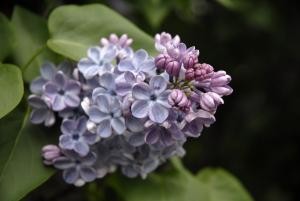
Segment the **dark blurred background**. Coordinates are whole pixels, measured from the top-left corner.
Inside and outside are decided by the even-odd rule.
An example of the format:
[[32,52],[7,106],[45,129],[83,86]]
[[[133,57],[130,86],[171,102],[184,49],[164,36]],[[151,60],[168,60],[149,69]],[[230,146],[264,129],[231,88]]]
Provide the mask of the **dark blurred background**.
[[[225,99],[225,105],[220,107],[216,116],[217,121],[210,129],[206,129],[199,139],[190,141],[186,144],[187,154],[184,160],[185,164],[193,173],[206,166],[222,167],[228,170],[238,177],[257,201],[300,201],[300,143],[299,121],[300,113],[299,105],[300,101],[299,91],[300,83],[298,77],[300,73],[300,11],[296,1],[256,0],[134,0],[31,0],[1,0],[1,11],[9,16],[15,5],[19,5],[45,17],[56,7],[63,4],[74,4],[103,3],[111,7],[131,20],[141,28],[153,36],[157,32],[165,31],[180,35],[181,39],[191,46],[195,45],[200,51],[200,61],[209,63],[217,69],[224,69],[232,76],[233,80],[231,84],[234,90],[233,94]],[[54,177],[25,200],[32,201],[53,200],[84,200],[81,193],[69,194],[75,189],[63,185]],[[52,193],[50,197],[44,195],[57,185],[62,185],[63,191]],[[83,190],[87,194],[96,187],[92,185]],[[112,195],[111,189],[103,189],[101,193]],[[110,197],[110,201],[118,198]]]

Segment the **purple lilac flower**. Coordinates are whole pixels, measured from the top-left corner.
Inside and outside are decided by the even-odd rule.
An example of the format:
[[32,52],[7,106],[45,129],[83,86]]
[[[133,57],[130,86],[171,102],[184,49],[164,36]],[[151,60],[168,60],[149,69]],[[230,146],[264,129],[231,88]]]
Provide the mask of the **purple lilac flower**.
[[44,95],[50,99],[52,105],[52,109],[55,111],[61,111],[66,108],[69,107],[74,108],[79,106],[80,102],[79,94],[81,89],[80,83],[74,80],[68,79],[66,78],[62,72],[58,72],[55,76],[53,80],[54,81],[48,82],[44,85]]
[[152,75],[155,73],[155,67],[154,60],[153,58],[148,56],[148,54],[145,50],[141,49],[137,51],[136,51],[133,56],[132,58],[127,58],[123,60],[122,59],[118,65],[118,70],[122,72],[130,71],[131,72],[140,80],[143,81],[147,76]]
[[75,151],[77,153],[81,156],[86,156],[90,150],[89,144],[90,145],[91,145],[95,143],[96,139],[96,135],[91,133],[87,131],[86,127],[87,119],[84,115],[76,120],[72,120],[68,119],[63,121],[61,127],[62,134],[59,138],[59,145],[62,149],[71,150]]
[[53,161],[54,165],[57,169],[59,169],[63,170],[63,177],[64,179],[67,183],[76,185],[80,186],[84,184],[86,182],[90,182],[96,179],[96,171],[92,166],[95,164],[96,160],[96,156],[95,154],[90,152],[90,153],[83,157],[79,155],[74,152],[69,152],[65,151],[63,156],[57,158]]
[[115,47],[111,45],[100,48],[101,47],[93,47],[88,49],[87,56],[89,57],[81,59],[78,63],[78,68],[79,70],[83,75],[86,79],[90,79],[96,76],[96,75],[100,75],[104,73],[105,72],[111,72],[113,68],[113,65],[111,64],[112,60],[116,58],[116,52],[117,54]]
[[167,81],[161,76],[155,76],[150,79],[149,84],[143,83],[139,83],[135,85],[132,90],[132,95],[135,100],[134,101],[131,107],[132,115],[137,118],[144,118],[148,116],[153,122],[161,123],[167,119],[169,113],[168,108],[170,108],[168,101],[168,96],[170,92],[167,88]]
[[43,98],[39,96],[35,95],[30,95],[28,98],[28,102],[29,104],[33,109],[30,116],[30,121],[34,124],[38,124],[45,123],[43,124],[47,127],[52,126],[55,122],[55,117],[53,112],[51,109],[51,104],[49,99],[45,97]]
[[200,96],[200,104],[201,108],[207,111],[214,112],[220,104],[224,104],[224,102],[222,98],[217,94],[213,92],[205,92],[207,93],[202,93]]
[[96,131],[99,136],[105,138],[109,137],[113,134],[113,130],[116,134],[120,135],[124,132],[126,128],[125,125],[125,121],[123,116],[122,115],[121,107],[119,101],[115,98],[104,95],[100,95],[96,97],[95,103],[96,104],[91,106],[88,112],[89,119],[96,124],[97,124],[97,131]]

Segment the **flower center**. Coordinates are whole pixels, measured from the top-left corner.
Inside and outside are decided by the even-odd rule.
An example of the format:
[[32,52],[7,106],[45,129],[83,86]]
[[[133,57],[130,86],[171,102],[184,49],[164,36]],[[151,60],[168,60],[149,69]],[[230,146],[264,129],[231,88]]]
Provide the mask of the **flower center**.
[[78,140],[79,139],[79,135],[77,134],[73,134],[72,137],[73,140]]
[[155,101],[157,98],[155,94],[153,94],[150,96],[150,100]]
[[61,89],[58,91],[58,94],[63,95],[65,94],[65,91]]

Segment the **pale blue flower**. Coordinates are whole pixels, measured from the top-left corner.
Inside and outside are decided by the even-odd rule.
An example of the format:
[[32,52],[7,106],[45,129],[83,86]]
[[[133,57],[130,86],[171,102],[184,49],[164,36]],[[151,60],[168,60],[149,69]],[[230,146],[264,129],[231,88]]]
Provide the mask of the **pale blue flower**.
[[67,79],[62,72],[59,71],[55,76],[52,81],[46,83],[43,88],[44,92],[44,95],[51,99],[52,109],[55,111],[61,111],[68,107],[74,108],[79,106],[80,104],[80,100],[79,95],[81,90],[81,86],[79,82],[75,81],[76,80]]
[[147,77],[145,76],[153,75],[155,72],[155,65],[154,60],[153,58],[148,56],[148,54],[145,50],[141,49],[134,53],[134,54],[132,58],[127,58],[123,60],[120,61],[118,65],[118,70],[122,72],[130,71],[131,72],[140,80],[143,80]]
[[85,156],[83,157],[74,152],[66,151],[65,151],[63,156],[57,158],[53,161],[54,167],[63,170],[63,177],[66,182],[70,184],[80,185],[80,183],[90,182],[96,179],[96,171],[92,166],[95,164],[96,160],[96,156],[95,154],[91,152]]
[[104,95],[100,95],[96,97],[95,104],[90,107],[88,113],[89,119],[93,122],[97,124],[97,134],[101,137],[106,138],[111,136],[113,132],[113,130],[116,134],[120,135],[123,134],[126,128],[125,125],[125,120],[123,116],[122,115],[121,107],[119,102],[118,99]]
[[109,72],[113,69],[113,65],[111,64],[112,60],[116,58],[116,54],[117,54],[116,50],[114,46],[109,45],[102,48],[98,47],[93,47],[88,49],[87,56],[87,58],[85,58],[81,59],[78,63],[78,67],[79,71],[83,74],[86,79],[90,79],[96,76],[96,75],[100,75],[104,73],[105,72]]
[[68,119],[63,121],[61,127],[62,134],[59,138],[59,144],[62,149],[72,150],[76,152],[80,155],[83,156],[87,155],[90,150],[90,149],[89,145],[94,144],[96,140],[96,135],[91,133],[87,131],[86,127],[87,119],[84,115],[76,120],[72,120]]
[[132,90],[132,95],[135,100],[131,107],[132,115],[137,118],[144,118],[148,116],[153,122],[161,123],[167,119],[169,113],[168,108],[170,108],[168,101],[168,96],[170,92],[167,88],[167,81],[161,76],[155,76],[150,79],[149,85],[145,83],[139,83],[135,85]]
[[33,108],[31,113],[30,116],[30,121],[34,124],[39,124],[44,123],[44,125],[48,127],[53,125],[55,122],[55,117],[53,112],[51,109],[51,105],[50,100],[49,100],[46,98],[41,98],[40,96],[34,95],[30,95],[28,98],[28,102],[31,107]]

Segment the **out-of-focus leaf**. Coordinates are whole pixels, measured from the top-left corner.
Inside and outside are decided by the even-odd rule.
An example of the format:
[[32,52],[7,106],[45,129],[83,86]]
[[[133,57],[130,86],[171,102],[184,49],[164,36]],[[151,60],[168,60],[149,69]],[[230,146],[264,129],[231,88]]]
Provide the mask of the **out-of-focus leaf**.
[[[0,119],[16,107],[20,101],[23,95],[23,90],[24,92],[23,85],[22,76],[21,72],[18,67],[13,65],[7,64],[0,64]],[[0,145],[1,147],[1,142]]]
[[133,47],[146,49],[147,51],[154,52],[154,39],[142,31],[126,19],[117,13],[105,6],[98,4],[92,4],[94,5],[77,6],[71,5],[59,7],[52,12],[49,18],[48,25],[51,37],[47,44],[52,50],[62,55],[77,61],[81,58],[86,56],[86,51],[88,47],[98,45],[100,37],[106,37],[111,33],[122,34],[126,33],[130,37],[134,39]]
[[1,13],[0,14],[0,62],[8,56],[11,52],[13,47],[14,41],[14,37],[11,24],[10,23],[8,19]]
[[12,18],[12,24],[15,32],[16,40],[16,44],[13,53],[14,58],[16,63],[21,66],[23,73],[25,81],[29,82],[39,74],[39,67],[47,60],[53,61],[57,61],[57,56],[53,53],[47,48],[46,43],[49,37],[46,20],[42,19],[41,17],[30,12],[20,7],[16,6],[13,13]]
[[4,118],[0,120],[0,195],[0,201],[15,201],[19,200],[35,188],[45,181],[53,174],[53,170],[46,168],[43,166],[40,154],[40,150],[42,146],[50,141],[48,132],[42,131],[40,127],[32,125],[28,121],[29,111],[24,101],[17,108]]
[[206,168],[198,173],[197,176],[198,180],[205,185],[209,191],[209,196],[211,201],[220,201],[218,200],[227,201],[253,201],[253,200],[249,194],[238,180],[232,175],[226,171],[220,168],[216,169],[210,168]]
[[152,174],[145,180],[138,179],[112,178],[108,183],[127,201],[141,201],[139,200],[148,201],[221,201],[253,201],[249,195],[237,181],[230,175],[222,170],[214,171],[210,171],[209,178],[213,178],[212,181],[206,177],[208,170],[201,173],[196,177],[183,167],[178,159],[172,159],[174,169],[162,174]]

